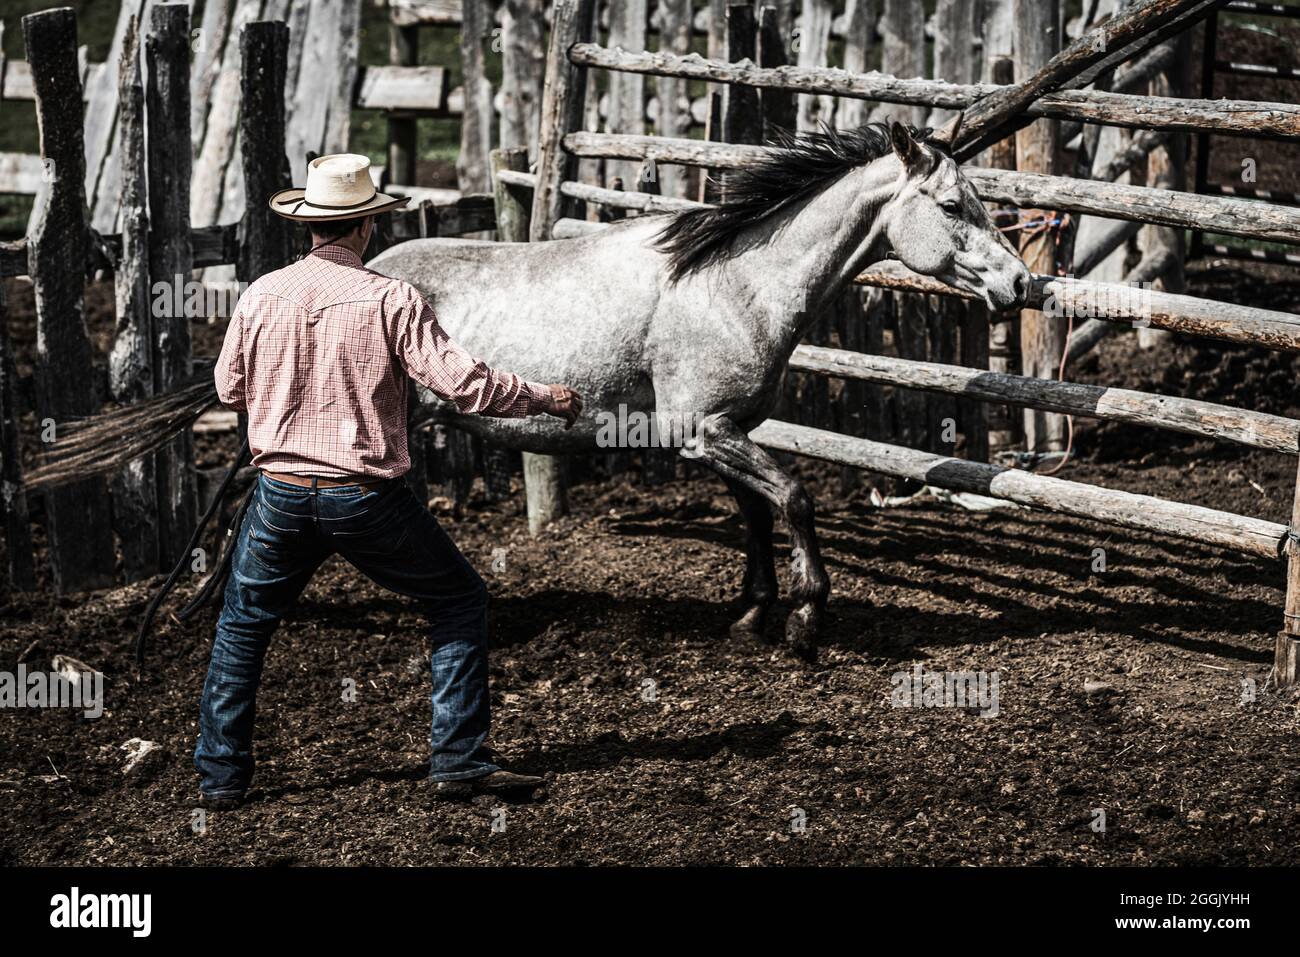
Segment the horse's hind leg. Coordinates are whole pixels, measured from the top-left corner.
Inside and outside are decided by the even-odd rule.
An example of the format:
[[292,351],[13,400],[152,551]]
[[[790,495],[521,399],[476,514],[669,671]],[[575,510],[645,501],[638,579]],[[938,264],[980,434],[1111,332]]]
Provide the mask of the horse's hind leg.
[[762,496],[739,481],[727,478],[725,482],[737,500],[745,527],[747,561],[742,590],[743,615],[729,628],[734,637],[763,637],[769,610],[776,600],[778,594],[772,536],[773,518],[770,506]]
[[796,607],[787,620],[786,636],[794,651],[807,660],[815,659],[817,633],[829,592],[829,580],[821,559],[815,531],[813,500],[802,484],[784,472],[772,456],[751,441],[745,432],[728,417],[716,413],[702,420],[697,434],[684,453],[702,461],[729,482],[736,482],[758,495],[786,520],[792,538],[794,577],[791,596]]

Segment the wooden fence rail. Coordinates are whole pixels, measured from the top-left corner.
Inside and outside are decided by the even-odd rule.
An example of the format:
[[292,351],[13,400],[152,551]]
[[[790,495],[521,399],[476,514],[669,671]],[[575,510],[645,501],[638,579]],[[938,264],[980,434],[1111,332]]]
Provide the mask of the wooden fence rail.
[[1280,557],[1288,537],[1288,526],[1194,505],[1171,502],[1156,497],[1105,488],[877,442],[768,419],[749,434],[753,440],[766,447],[906,479],[946,489],[985,495],[1033,507],[1124,527],[1170,535],[1272,559]]
[[[590,43],[579,43],[570,50],[570,61],[579,65],[640,74],[793,91],[810,95],[831,95],[878,102],[960,110],[1006,87],[993,84],[962,84],[922,78],[902,78],[879,73],[852,74],[840,69],[791,65],[764,69],[749,61],[734,62],[661,52],[631,52]],[[1300,104],[1159,97],[1089,89],[1061,91],[1047,95],[1025,108],[1026,115],[1170,132],[1209,132],[1262,139],[1300,141]]]
[[[1162,189],[1048,175],[967,166],[963,168],[982,200],[1028,208],[1046,208],[1183,228],[1199,228],[1246,238],[1300,245],[1300,209],[1229,197],[1213,197]],[[563,141],[566,150],[579,157],[633,159],[717,169],[740,169],[757,163],[772,147],[580,131],[566,134]]]

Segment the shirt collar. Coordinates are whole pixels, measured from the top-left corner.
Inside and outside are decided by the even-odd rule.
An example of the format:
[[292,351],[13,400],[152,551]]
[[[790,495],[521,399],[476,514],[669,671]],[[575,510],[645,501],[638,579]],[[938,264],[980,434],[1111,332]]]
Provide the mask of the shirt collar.
[[361,258],[351,250],[335,244],[325,244],[312,251],[311,255],[328,261],[357,268],[363,268],[364,264]]

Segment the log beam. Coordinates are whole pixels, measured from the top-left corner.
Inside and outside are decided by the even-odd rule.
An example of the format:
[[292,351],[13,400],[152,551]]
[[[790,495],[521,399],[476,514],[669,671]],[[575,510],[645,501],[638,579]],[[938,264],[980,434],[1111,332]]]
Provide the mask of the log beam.
[[1032,507],[1122,527],[1158,533],[1269,558],[1280,557],[1288,526],[1194,505],[1170,502],[1155,497],[1105,488],[901,447],[768,419],[749,434],[754,441],[766,447],[957,491],[990,496]]

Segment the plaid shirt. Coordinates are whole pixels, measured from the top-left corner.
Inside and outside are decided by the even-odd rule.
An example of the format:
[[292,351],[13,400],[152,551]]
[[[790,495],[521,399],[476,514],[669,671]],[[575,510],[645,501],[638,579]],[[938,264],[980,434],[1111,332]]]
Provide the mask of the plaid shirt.
[[407,374],[464,412],[517,418],[543,412],[549,395],[547,387],[489,367],[450,340],[439,324],[432,308],[410,284],[366,270],[360,258],[349,250],[327,244],[290,266],[259,278],[242,295],[232,316],[215,370],[216,389],[223,404],[248,413],[248,437],[255,467],[272,471],[335,478],[351,477],[393,478],[410,470],[407,440]]

